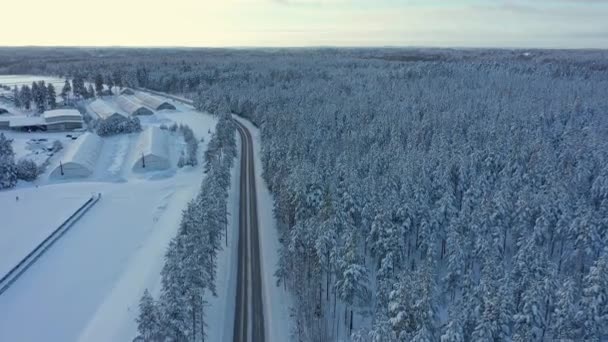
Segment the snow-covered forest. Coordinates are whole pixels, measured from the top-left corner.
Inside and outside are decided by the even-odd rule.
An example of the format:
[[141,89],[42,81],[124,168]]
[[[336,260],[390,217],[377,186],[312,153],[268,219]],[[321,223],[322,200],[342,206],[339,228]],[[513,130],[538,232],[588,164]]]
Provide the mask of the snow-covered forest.
[[264,177],[274,196],[282,247],[275,278],[293,293],[294,341],[321,341],[347,339],[359,341],[536,341],[547,340],[600,341],[608,335],[608,54],[604,51],[418,50],[364,50],[120,50],[76,52],[69,50],[52,62],[35,61],[0,64],[0,71],[42,73],[66,77],[89,69],[88,80],[100,70],[121,74],[125,85],[170,92],[193,98],[198,108],[215,113],[231,112],[251,120],[261,128]]
[[146,341],[204,341],[207,334],[206,314],[207,296],[216,296],[216,286],[217,252],[223,248],[223,239],[227,238],[225,232],[227,224],[227,200],[230,183],[230,170],[236,156],[235,126],[229,116],[223,115],[219,120],[205,155],[205,165],[208,175],[203,182],[199,193],[196,198],[189,202],[183,212],[178,235],[170,242],[165,255],[165,261],[161,274],[161,292],[159,300],[155,300],[147,290],[141,299],[139,310],[138,325],[139,337]]

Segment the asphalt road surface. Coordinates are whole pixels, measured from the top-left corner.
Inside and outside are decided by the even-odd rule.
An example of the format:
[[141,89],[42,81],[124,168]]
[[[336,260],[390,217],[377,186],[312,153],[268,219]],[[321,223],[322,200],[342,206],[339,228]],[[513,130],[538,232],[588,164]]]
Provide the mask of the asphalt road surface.
[[233,342],[265,342],[264,312],[263,305],[259,233],[258,224],[257,203],[254,166],[253,144],[251,135],[248,129],[237,121],[235,121],[242,140],[241,151],[239,230],[237,287],[233,337]]

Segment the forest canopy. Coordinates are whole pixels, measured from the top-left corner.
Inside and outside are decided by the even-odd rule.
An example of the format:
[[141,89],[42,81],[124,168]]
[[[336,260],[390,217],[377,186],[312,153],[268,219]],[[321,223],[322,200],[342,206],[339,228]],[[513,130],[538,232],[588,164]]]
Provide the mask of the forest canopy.
[[163,50],[66,50],[55,61],[6,59],[7,52],[0,50],[0,71],[7,73],[39,73],[63,76],[81,73],[88,79],[101,72],[122,75],[122,84],[182,95],[194,99],[197,108],[214,113],[232,113],[250,119],[261,128],[264,177],[274,197],[282,245],[276,280],[288,288],[295,298],[293,314],[299,340],[316,341],[348,335],[363,341],[435,341],[496,340],[537,341],[552,339],[599,341],[608,334],[608,102],[608,51],[399,49]]

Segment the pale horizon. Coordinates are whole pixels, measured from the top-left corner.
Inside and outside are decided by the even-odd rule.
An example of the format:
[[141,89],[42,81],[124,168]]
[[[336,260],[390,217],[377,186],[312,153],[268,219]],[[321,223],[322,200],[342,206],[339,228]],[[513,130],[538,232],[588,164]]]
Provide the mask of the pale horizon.
[[108,0],[97,6],[83,7],[77,0],[56,0],[51,3],[43,2],[6,4],[8,16],[3,20],[5,32],[14,31],[0,36],[0,46],[99,47],[148,47],[152,48],[173,47],[195,48],[250,47],[396,47],[544,48],[567,49],[589,48],[608,49],[608,0],[575,0],[505,1],[477,0],[440,1],[354,0],[241,0],[214,1],[176,0],[169,4],[147,3],[136,1],[126,3],[116,0]]

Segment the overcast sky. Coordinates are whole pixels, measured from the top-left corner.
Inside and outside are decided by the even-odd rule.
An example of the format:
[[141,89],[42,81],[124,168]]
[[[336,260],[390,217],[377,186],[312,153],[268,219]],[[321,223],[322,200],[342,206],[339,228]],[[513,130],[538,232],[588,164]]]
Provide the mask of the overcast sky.
[[436,46],[502,47],[608,48],[608,0],[443,0],[176,0],[106,0],[94,1],[72,0],[43,0],[13,1],[5,0],[1,6],[0,45],[131,46]]

